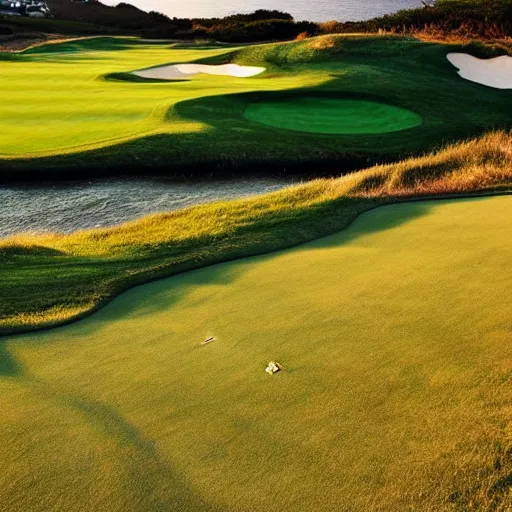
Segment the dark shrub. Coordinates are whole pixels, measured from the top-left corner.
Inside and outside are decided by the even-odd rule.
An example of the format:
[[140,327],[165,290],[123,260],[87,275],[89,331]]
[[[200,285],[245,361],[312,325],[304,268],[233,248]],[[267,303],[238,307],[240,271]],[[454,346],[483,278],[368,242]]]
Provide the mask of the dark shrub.
[[430,7],[406,10],[364,22],[329,23],[321,24],[320,28],[322,32],[376,32],[380,30],[399,33],[408,33],[418,31],[427,31],[493,38],[512,36],[512,0],[437,0],[436,4]]
[[297,22],[286,20],[263,20],[241,24],[236,24],[225,26],[215,27],[210,31],[210,35],[216,39],[233,42],[245,42],[295,39],[300,34],[305,32],[309,35],[316,35],[318,32],[318,27],[315,23],[305,22],[295,23]]

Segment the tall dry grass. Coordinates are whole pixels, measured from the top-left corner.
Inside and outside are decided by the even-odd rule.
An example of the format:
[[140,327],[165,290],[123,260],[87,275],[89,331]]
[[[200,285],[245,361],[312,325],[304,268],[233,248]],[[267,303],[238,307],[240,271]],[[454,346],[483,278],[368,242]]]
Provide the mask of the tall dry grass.
[[345,193],[351,196],[378,197],[382,198],[393,197],[403,197],[456,194],[466,194],[482,191],[512,188],[512,135],[504,132],[494,132],[475,140],[450,146],[438,153],[432,153],[422,157],[403,161],[396,164],[381,166],[347,176],[339,181]]

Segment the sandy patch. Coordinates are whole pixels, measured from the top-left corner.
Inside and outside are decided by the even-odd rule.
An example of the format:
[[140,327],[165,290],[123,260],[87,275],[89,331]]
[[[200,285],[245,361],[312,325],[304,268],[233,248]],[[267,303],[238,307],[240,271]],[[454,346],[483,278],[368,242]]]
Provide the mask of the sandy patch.
[[216,65],[218,66],[197,64],[176,64],[141,70],[133,72],[134,75],[144,78],[167,80],[181,80],[188,79],[196,75],[201,74],[229,76],[243,78],[251,77],[262,73],[267,68],[246,66],[240,66],[236,64]]
[[449,53],[447,58],[453,65],[459,69],[459,75],[467,80],[498,89],[512,89],[512,57],[508,56],[502,56],[490,59],[480,59],[464,53]]

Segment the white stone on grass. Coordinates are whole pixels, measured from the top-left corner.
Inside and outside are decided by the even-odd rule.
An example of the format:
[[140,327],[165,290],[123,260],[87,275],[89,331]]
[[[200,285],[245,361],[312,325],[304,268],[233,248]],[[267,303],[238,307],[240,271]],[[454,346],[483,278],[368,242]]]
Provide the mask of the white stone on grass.
[[281,369],[278,363],[274,362],[270,362],[265,370],[267,374],[272,375],[280,371]]

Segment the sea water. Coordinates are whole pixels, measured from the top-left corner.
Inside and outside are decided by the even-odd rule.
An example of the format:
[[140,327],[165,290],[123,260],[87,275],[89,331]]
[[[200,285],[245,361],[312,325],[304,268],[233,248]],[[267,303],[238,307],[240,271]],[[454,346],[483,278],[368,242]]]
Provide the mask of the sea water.
[[290,185],[291,181],[273,179],[255,178],[251,179],[216,180],[195,182],[169,182],[154,180],[114,180],[60,184],[30,185],[24,184],[19,186],[11,185],[0,187],[0,239],[15,234],[27,232],[57,232],[68,233],[78,230],[111,226],[139,218],[146,215],[159,212],[169,211],[209,202],[245,197],[275,191]]
[[[247,13],[258,9],[281,10],[292,14],[296,20],[323,21],[331,20],[348,21],[364,20],[405,9],[422,6],[421,0],[276,0],[225,0],[221,2],[214,0],[126,0],[138,7],[148,11],[153,10],[165,13],[170,17],[187,18],[201,18],[222,17],[236,13]],[[116,5],[120,0],[102,0],[105,4]]]

